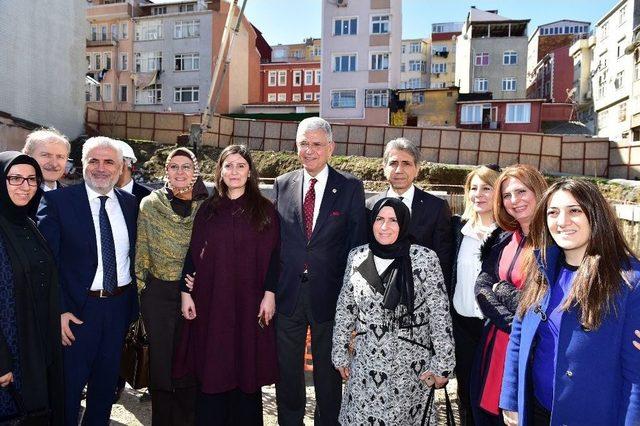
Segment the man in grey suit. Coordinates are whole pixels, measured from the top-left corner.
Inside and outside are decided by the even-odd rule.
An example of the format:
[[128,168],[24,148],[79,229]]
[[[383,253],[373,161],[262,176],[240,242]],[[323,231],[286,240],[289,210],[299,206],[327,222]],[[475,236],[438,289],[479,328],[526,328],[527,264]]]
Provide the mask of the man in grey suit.
[[[420,151],[413,142],[405,138],[398,138],[387,142],[383,156],[383,164],[385,177],[389,183],[389,188],[376,196],[369,198],[366,204],[369,212],[378,200],[385,197],[399,197],[407,206],[411,213],[409,232],[415,243],[426,247],[434,251],[438,256],[448,290],[450,285],[453,243],[450,222],[450,210],[447,202],[416,187],[413,183],[419,172]],[[450,300],[453,295],[449,294]]]
[[366,242],[367,231],[363,184],[353,176],[333,169],[327,163],[335,148],[329,123],[317,116],[302,121],[297,129],[296,144],[302,168],[278,177],[274,185],[276,207],[279,214],[281,231],[280,276],[276,289],[276,324],[278,359],[281,379],[276,385],[279,425],[302,425],[306,402],[303,363],[307,326],[311,327],[314,384],[317,402],[314,417],[316,425],[337,425],[341,401],[341,380],[331,361],[332,336],[337,299],[341,288],[349,250]]

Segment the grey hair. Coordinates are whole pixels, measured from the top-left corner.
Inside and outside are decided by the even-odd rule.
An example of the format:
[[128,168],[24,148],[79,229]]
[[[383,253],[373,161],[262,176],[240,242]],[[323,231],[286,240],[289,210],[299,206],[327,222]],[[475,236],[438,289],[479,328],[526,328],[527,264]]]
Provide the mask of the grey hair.
[[96,137],[92,137],[86,140],[83,145],[82,150],[82,160],[83,164],[86,164],[89,157],[89,153],[94,149],[100,147],[105,147],[110,148],[116,151],[117,155],[118,161],[123,162],[123,154],[119,143],[115,140],[108,137],[102,136],[98,136]]
[[402,137],[391,140],[386,144],[383,156],[383,164],[387,164],[391,149],[392,150],[400,150],[409,153],[413,158],[416,165],[418,165],[420,161],[421,152],[417,146],[410,140],[403,137]]
[[71,148],[68,138],[56,129],[52,127],[48,128],[40,128],[30,133],[25,140],[25,144],[22,150],[23,153],[31,156],[40,142],[41,143],[58,143],[65,146],[68,155]]
[[327,121],[319,117],[310,117],[301,121],[298,126],[296,136],[296,143],[304,140],[306,132],[313,131],[322,130],[326,135],[329,142],[333,142],[331,126]]

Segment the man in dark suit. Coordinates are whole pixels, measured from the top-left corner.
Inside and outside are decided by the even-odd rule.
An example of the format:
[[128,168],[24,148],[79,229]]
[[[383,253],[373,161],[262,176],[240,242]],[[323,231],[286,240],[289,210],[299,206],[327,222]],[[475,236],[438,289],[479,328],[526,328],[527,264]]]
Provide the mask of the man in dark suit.
[[276,386],[279,425],[302,425],[306,405],[303,364],[307,326],[311,328],[314,385],[317,403],[314,418],[316,425],[337,425],[341,401],[341,380],[331,361],[332,336],[337,299],[341,288],[348,254],[351,249],[366,242],[366,217],[362,182],[350,175],[331,168],[327,163],[335,147],[329,123],[317,116],[302,121],[297,130],[296,145],[303,168],[278,177],[274,183],[275,202],[281,221],[281,262],[280,277],[276,290],[277,317],[276,322],[277,344],[280,379]]
[[87,425],[108,424],[118,375],[123,341],[130,322],[138,316],[137,294],[133,271],[137,210],[136,197],[114,187],[123,165],[122,152],[114,140],[104,137],[94,137],[84,143],[82,155],[84,183],[45,193],[43,205],[38,214],[39,228],[49,244],[58,265],[61,293],[61,322],[65,384],[65,425],[77,425],[82,390],[87,384],[87,405],[83,421]]
[[420,157],[420,151],[413,142],[405,138],[400,138],[388,141],[383,156],[384,174],[390,185],[388,189],[375,196],[368,198],[366,205],[369,212],[378,200],[385,197],[398,197],[407,205],[411,213],[411,217],[409,231],[415,243],[426,247],[434,251],[438,256],[447,287],[450,286],[451,267],[453,244],[450,223],[450,210],[447,202],[414,186],[413,183],[418,174]]
[[123,153],[124,166],[121,174],[115,186],[134,195],[139,205],[143,198],[150,194],[151,192],[148,188],[136,182],[133,178],[133,170],[134,164],[138,161],[131,146],[123,141],[117,140]]

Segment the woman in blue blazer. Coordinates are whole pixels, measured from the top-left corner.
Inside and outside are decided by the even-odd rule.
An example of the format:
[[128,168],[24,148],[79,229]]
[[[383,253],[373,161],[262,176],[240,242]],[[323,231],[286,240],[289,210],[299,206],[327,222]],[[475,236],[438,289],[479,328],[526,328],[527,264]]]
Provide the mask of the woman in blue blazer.
[[507,425],[640,425],[640,353],[630,342],[640,316],[640,263],[627,244],[618,227],[615,215],[595,185],[582,180],[566,179],[555,183],[546,192],[536,210],[530,229],[532,243],[536,250],[526,267],[527,282],[513,325],[507,352],[500,404]]

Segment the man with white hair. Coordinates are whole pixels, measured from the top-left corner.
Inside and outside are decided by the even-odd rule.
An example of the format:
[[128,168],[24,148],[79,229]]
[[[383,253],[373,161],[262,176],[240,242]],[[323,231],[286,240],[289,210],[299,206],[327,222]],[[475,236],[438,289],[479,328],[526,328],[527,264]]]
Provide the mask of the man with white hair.
[[133,165],[138,161],[131,146],[125,142],[118,140],[120,146],[123,153],[123,157],[124,165],[116,186],[121,189],[134,195],[136,198],[139,205],[143,198],[150,194],[152,192],[144,186],[134,181],[132,176],[133,170]]
[[85,142],[82,153],[84,183],[45,193],[39,213],[39,228],[50,246],[58,267],[61,292],[60,305],[65,384],[65,424],[77,426],[82,390],[87,384],[87,405],[83,421],[87,425],[108,424],[118,375],[123,342],[130,323],[138,316],[137,294],[133,270],[137,212],[137,204],[134,196],[114,187],[123,167],[122,150],[115,140],[105,137],[93,137]]

